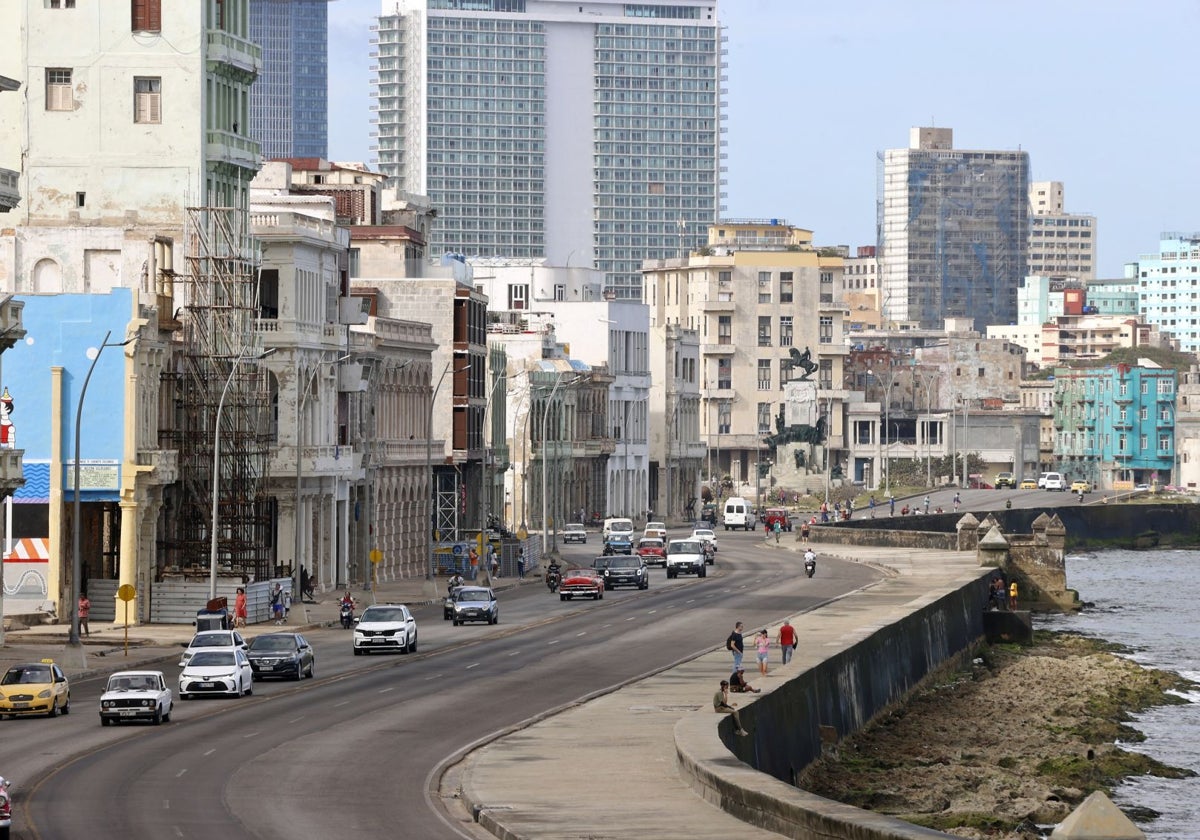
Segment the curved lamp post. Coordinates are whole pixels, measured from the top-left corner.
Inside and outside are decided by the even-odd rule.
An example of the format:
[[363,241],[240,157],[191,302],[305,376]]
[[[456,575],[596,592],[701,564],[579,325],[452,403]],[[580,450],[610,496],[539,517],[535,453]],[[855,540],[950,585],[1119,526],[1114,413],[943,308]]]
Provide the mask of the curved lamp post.
[[[548,420],[555,396],[559,388],[567,380],[560,374],[557,378],[543,412],[541,432],[542,460],[542,551],[543,558],[547,554],[548,544],[547,498],[547,465],[548,461],[547,440]],[[583,377],[576,377],[568,384],[575,384]]]
[[[425,547],[427,562],[427,580],[432,582],[434,578],[434,565],[432,541],[433,523],[432,516],[432,498],[435,491],[432,474],[432,428],[434,409],[436,398],[441,386],[455,359],[453,356],[445,365],[432,392],[429,406],[426,442],[426,453],[425,474],[429,484],[425,498]],[[468,371],[470,367],[469,362],[461,368],[454,370],[456,374]]]
[[256,361],[274,353],[276,348],[271,348],[256,356],[251,357],[245,356],[247,348],[243,347],[239,354],[234,360],[220,396],[214,422],[214,441],[212,473],[213,481],[211,507],[210,558],[209,595],[210,600],[216,598],[216,588],[218,557],[218,535],[219,531],[218,512],[219,467],[220,449],[220,424],[224,401],[240,362],[248,360]]
[[81,532],[82,528],[81,515],[81,432],[82,410],[89,382],[102,352],[105,347],[119,347],[127,345],[136,339],[131,338],[119,343],[111,343],[107,340],[112,336],[109,330],[98,348],[85,377],[80,393],[75,420],[73,486],[73,545],[71,623],[68,640],[68,646],[81,647],[80,634],[80,622],[78,610],[81,587],[82,564],[81,557]]

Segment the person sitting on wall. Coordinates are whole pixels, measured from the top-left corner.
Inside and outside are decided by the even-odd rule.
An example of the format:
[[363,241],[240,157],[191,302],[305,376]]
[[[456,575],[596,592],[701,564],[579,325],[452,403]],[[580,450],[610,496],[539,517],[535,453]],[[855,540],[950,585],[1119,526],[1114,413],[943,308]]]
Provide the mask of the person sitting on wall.
[[739,668],[730,676],[730,690],[737,693],[761,693],[761,689],[756,689],[746,682],[743,668]]

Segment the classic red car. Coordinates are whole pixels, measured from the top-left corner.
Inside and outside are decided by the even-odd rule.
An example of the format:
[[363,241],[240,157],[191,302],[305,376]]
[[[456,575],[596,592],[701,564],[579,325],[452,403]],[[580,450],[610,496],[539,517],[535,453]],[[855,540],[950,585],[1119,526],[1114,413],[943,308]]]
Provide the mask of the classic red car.
[[560,601],[567,601],[577,596],[581,597],[587,596],[597,600],[602,599],[604,594],[604,583],[601,571],[593,568],[577,568],[568,569],[564,572],[562,581],[559,587]]
[[781,530],[790,532],[792,528],[789,512],[786,508],[776,508],[767,508],[762,516],[762,520],[768,532],[772,531],[776,522],[778,522]]
[[636,552],[648,566],[656,565],[665,567],[666,563],[665,548],[663,540],[658,538],[642,538],[637,545]]

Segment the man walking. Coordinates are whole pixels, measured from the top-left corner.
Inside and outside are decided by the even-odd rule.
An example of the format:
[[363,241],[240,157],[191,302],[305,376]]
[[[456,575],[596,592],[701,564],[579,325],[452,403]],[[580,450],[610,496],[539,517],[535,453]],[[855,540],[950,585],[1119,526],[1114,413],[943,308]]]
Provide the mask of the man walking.
[[744,651],[743,628],[743,623],[738,620],[726,641],[726,646],[732,655],[732,668],[731,673],[736,673],[738,669],[742,666],[742,660]]
[[780,646],[782,654],[782,661],[784,665],[789,663],[796,646],[797,639],[795,629],[791,624],[789,620],[785,619],[781,627],[777,636],[777,641]]

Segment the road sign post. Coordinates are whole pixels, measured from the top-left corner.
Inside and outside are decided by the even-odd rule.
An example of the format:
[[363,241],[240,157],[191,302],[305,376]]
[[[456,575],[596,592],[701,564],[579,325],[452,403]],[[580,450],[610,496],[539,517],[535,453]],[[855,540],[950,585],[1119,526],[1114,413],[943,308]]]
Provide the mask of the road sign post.
[[124,656],[128,657],[128,631],[129,623],[128,616],[129,604],[136,596],[136,590],[134,586],[130,584],[122,584],[117,591],[118,598],[124,602]]
[[371,564],[371,582],[372,600],[373,604],[377,603],[376,597],[377,581],[377,573],[378,565],[382,560],[382,552],[376,548],[369,551],[369,559]]

